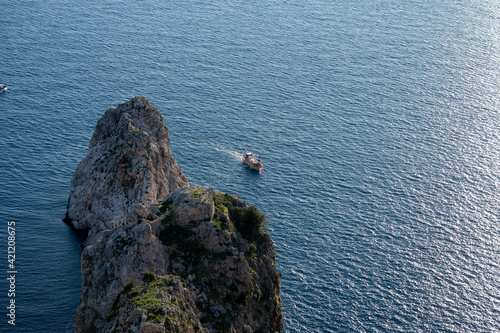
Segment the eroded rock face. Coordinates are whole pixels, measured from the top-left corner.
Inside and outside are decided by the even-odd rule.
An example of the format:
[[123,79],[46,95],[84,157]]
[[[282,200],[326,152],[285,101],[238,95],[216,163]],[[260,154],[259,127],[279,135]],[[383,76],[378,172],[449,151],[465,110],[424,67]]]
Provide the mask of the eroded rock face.
[[73,178],[67,216],[75,228],[90,230],[82,258],[82,293],[76,319],[76,332],[281,332],[283,325],[280,293],[280,275],[275,266],[275,252],[271,238],[263,229],[265,218],[258,210],[235,197],[206,188],[190,186],[170,154],[168,132],[159,113],[143,97],[137,97],[113,109],[109,109],[97,125],[89,146],[89,153],[79,166]]
[[[161,203],[142,211],[103,235],[95,244],[85,248],[82,257],[82,295],[77,318],[77,332],[84,332],[278,332],[282,332],[282,322],[280,290],[280,275],[275,266],[275,254],[271,238],[265,232],[251,239],[244,239],[231,221],[229,212],[233,206],[246,207],[245,203],[230,195],[199,187],[184,187],[172,193]],[[202,214],[194,215],[190,213],[197,206],[202,213],[207,205],[216,207],[219,218]]]
[[169,146],[168,128],[164,125],[162,115],[143,97],[136,97],[114,108],[108,109],[98,122],[90,142],[87,156],[80,163],[71,181],[71,189],[66,218],[76,229],[89,230],[90,239],[99,232],[108,229],[125,218],[130,209],[137,204],[148,205],[155,202],[177,188],[189,183],[172,156]]

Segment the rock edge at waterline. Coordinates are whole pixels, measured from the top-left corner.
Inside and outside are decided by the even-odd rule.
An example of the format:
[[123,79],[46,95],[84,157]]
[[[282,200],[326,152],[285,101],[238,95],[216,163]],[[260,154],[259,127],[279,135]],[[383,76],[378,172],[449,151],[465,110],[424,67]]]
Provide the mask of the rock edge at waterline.
[[66,220],[76,229],[88,232],[86,246],[82,254],[82,293],[76,319],[76,332],[281,332],[283,325],[280,292],[280,274],[276,268],[273,242],[266,230],[266,219],[255,206],[249,206],[237,197],[208,188],[191,186],[172,156],[169,145],[168,128],[164,125],[162,115],[143,97],[136,97],[114,108],[109,109],[98,122],[86,157],[79,165],[72,180]]

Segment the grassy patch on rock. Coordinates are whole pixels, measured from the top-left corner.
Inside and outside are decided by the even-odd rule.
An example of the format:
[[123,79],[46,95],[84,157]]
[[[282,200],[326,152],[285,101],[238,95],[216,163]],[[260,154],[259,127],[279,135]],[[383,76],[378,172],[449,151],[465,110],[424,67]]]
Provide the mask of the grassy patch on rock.
[[135,297],[132,301],[139,307],[151,313],[157,314],[163,303],[165,302],[163,294],[167,292],[167,288],[171,285],[168,278],[163,278],[152,282],[145,285],[139,295]]
[[207,188],[203,187],[197,187],[190,196],[192,198],[198,199],[202,197],[202,196],[205,192]]
[[135,280],[132,280],[124,286],[117,296],[116,296],[111,308],[109,312],[106,314],[105,319],[106,321],[110,321],[111,319],[116,313],[120,305],[122,300],[122,296],[127,296],[134,287],[135,285]]

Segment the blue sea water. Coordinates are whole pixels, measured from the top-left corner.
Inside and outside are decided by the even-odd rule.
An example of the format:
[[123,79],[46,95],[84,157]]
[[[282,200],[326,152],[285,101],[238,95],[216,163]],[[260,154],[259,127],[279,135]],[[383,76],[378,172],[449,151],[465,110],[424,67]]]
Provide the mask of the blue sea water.
[[[271,0],[171,1],[23,1],[2,1],[0,5],[0,78],[10,89],[0,95],[0,307],[1,332],[73,332],[80,291],[80,240],[63,222],[71,177],[84,155],[95,125],[106,109],[141,94],[161,111],[170,130],[172,153],[191,183],[237,194],[266,213],[277,253],[277,265],[282,274],[282,291],[285,332],[500,332],[500,2],[493,0],[436,0],[398,1],[394,0],[282,1]],[[16,326],[8,325],[7,221],[16,222]],[[260,155],[266,169],[258,174],[243,166],[239,157],[246,149]]]

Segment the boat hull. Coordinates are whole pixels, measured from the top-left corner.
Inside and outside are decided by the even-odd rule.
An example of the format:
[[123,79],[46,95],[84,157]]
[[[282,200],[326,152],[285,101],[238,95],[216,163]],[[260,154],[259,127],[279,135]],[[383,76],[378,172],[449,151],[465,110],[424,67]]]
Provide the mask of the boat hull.
[[255,165],[245,160],[244,163],[251,168],[255,170],[258,170],[259,171],[263,169],[262,165]]
[[260,159],[259,159],[251,153],[245,153],[247,154],[243,155],[243,160],[246,165],[255,170],[257,170],[259,171],[263,169],[262,163],[261,163]]

